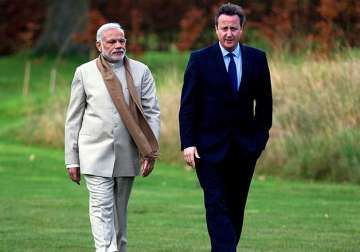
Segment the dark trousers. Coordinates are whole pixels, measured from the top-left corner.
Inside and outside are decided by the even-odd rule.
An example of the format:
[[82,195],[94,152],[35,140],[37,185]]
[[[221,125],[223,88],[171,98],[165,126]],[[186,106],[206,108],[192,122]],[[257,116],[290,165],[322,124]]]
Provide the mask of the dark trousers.
[[221,163],[213,163],[202,160],[197,160],[196,172],[201,186],[204,192],[204,200],[206,212],[206,218],[208,230],[211,242],[212,252],[236,252],[236,248],[240,238],[243,223],[244,211],[248,193],[256,162],[257,157],[243,156],[232,149]]

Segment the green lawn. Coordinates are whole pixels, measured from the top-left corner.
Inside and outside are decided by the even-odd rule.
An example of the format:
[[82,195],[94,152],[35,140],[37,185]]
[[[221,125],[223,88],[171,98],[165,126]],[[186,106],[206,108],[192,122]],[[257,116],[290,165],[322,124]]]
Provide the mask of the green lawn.
[[[93,251],[88,215],[87,192],[83,182],[79,188],[67,178],[63,164],[63,151],[21,145],[8,142],[0,142],[0,251],[48,251]],[[239,251],[354,251],[359,251],[360,221],[360,191],[359,186],[287,181],[270,178],[256,178],[252,185],[248,202],[243,236],[239,247]],[[194,173],[180,168],[161,163],[149,178],[137,178],[129,207],[129,252],[160,251],[195,251],[209,251],[209,247],[204,218],[201,191],[196,181]]]
[[[63,162],[63,151],[44,147],[27,146],[17,136],[19,130],[31,128],[26,119],[32,111],[42,112],[48,104],[48,74],[52,63],[51,59],[44,58],[33,61],[30,95],[22,98],[21,91],[23,68],[18,66],[23,64],[21,56],[0,58],[0,248],[0,252],[53,252],[83,252],[94,251],[89,222],[87,192],[83,182],[80,187],[70,181],[67,177]],[[254,179],[249,196],[243,233],[239,248],[241,252],[280,252],[284,251],[297,252],[337,251],[341,252],[360,251],[360,187],[355,185],[302,182],[261,177]],[[180,167],[159,163],[156,169],[149,178],[137,178],[129,207],[129,252],[198,252],[210,250],[205,223],[201,189],[197,183],[194,172],[185,170]],[[153,54],[143,59],[151,65],[158,64],[156,74],[161,72],[164,65],[184,65],[185,56],[181,55],[168,57],[166,62],[162,60],[162,54]],[[68,86],[75,67],[81,60],[73,59],[61,63],[59,69],[59,83],[62,88]]]

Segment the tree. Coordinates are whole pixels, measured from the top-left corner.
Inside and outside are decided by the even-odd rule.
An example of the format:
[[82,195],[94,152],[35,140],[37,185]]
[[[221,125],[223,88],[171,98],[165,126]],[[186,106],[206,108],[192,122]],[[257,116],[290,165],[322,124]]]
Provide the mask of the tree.
[[34,48],[34,53],[41,54],[51,52],[60,54],[67,53],[83,54],[88,53],[88,49],[86,45],[77,44],[73,39],[73,35],[77,32],[84,30],[86,23],[90,6],[90,0],[79,0],[75,1],[71,0],[64,0],[60,1],[56,0],[47,0],[47,13],[44,28]]

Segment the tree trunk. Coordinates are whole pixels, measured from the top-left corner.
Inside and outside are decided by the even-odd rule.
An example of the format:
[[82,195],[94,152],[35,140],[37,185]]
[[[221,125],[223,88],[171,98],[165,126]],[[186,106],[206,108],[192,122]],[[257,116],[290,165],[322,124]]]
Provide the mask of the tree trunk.
[[45,22],[44,28],[33,50],[35,54],[54,53],[59,55],[66,54],[88,54],[88,49],[86,45],[80,45],[75,43],[72,38],[74,33],[78,32],[83,30],[86,24],[90,4],[90,0],[60,0],[62,1],[54,0],[48,0],[47,14]]

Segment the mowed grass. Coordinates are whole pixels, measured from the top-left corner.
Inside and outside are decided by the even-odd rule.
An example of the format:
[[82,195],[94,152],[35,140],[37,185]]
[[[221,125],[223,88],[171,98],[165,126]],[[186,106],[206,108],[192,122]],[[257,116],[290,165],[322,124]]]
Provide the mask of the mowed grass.
[[[89,222],[87,191],[83,182],[80,187],[71,182],[67,177],[63,163],[63,151],[22,145],[1,141],[0,149],[0,251],[8,252],[25,251],[71,251],[94,251]],[[247,208],[243,234],[238,251],[325,251],[360,251],[360,220],[360,191],[358,186],[345,184],[334,184],[287,181],[272,178],[258,177],[252,182]],[[202,194],[193,172],[181,168],[160,163],[149,178],[137,178],[130,201],[128,235],[130,252],[154,251],[159,252],[210,251],[204,216]]]

